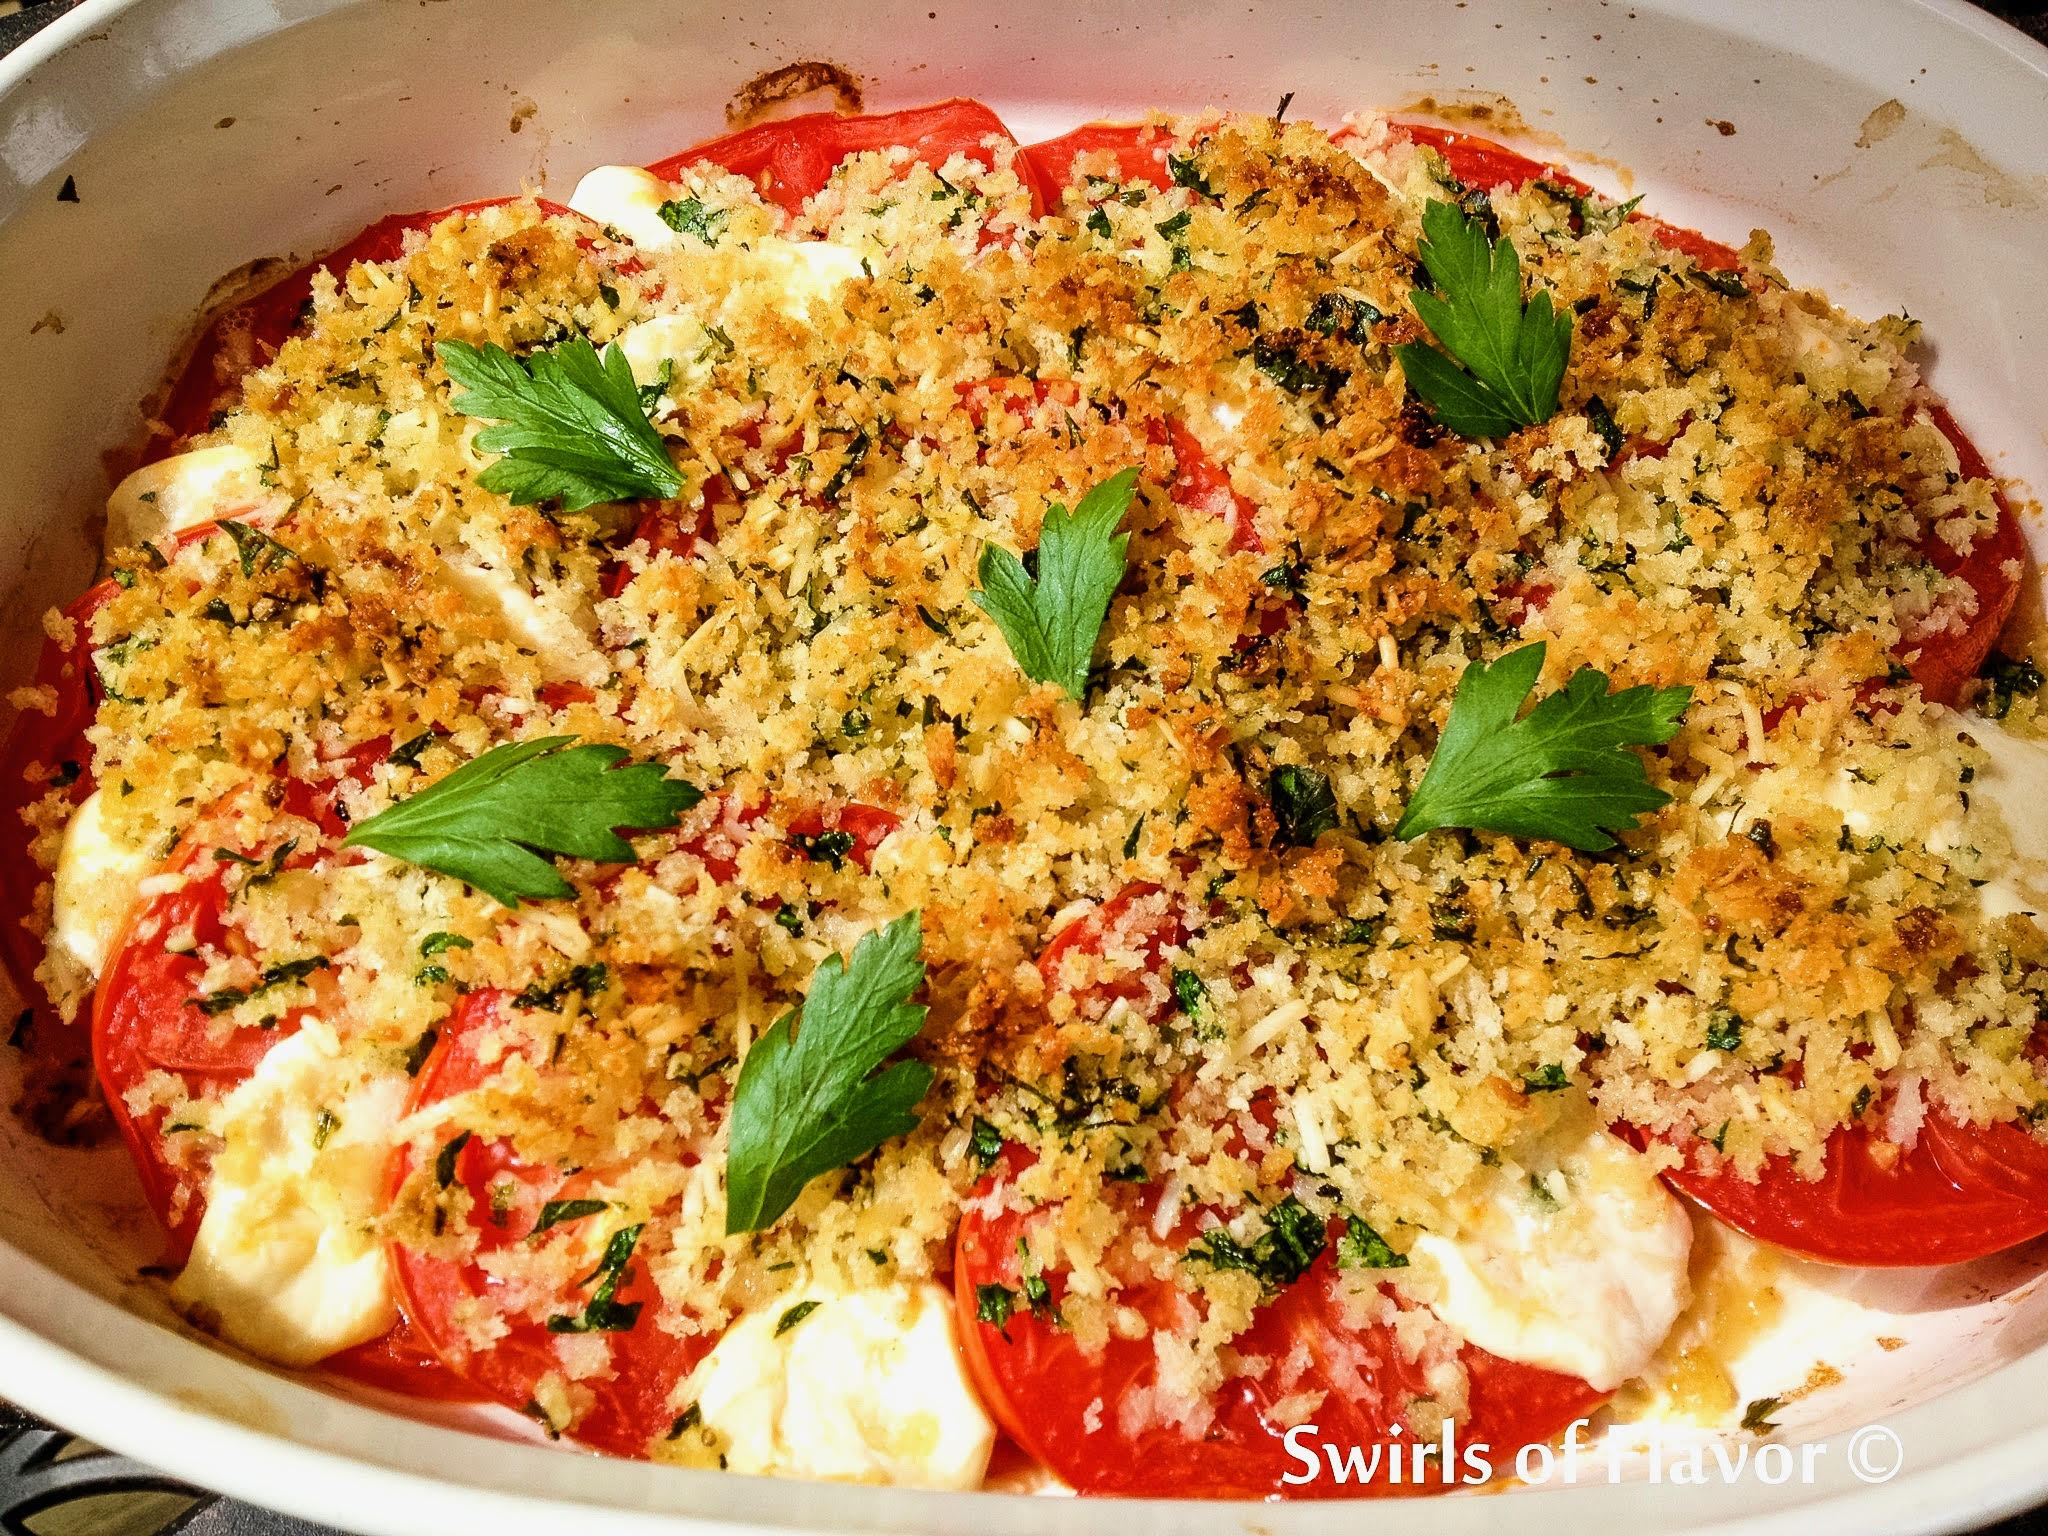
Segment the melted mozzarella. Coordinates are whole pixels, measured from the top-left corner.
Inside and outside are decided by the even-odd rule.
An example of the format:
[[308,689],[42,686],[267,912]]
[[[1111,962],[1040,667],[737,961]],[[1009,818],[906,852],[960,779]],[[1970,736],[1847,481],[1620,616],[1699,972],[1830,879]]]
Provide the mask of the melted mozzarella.
[[[993,1425],[970,1385],[955,1337],[952,1297],[943,1287],[928,1283],[883,1285],[858,1291],[807,1289],[740,1318],[699,1366],[694,1381],[702,1422],[727,1441],[726,1460],[731,1470],[842,1481],[954,1489],[976,1489],[985,1473],[994,1437]],[[818,1303],[803,1319],[778,1332],[791,1307]]]
[[[801,320],[826,303],[843,283],[864,274],[863,262],[855,250],[825,240],[797,241],[768,236],[743,242],[725,241],[718,248],[755,270],[751,273],[780,291],[779,308]],[[584,175],[571,197],[569,208],[612,230],[636,246],[649,250],[667,250],[695,240],[671,228],[660,216],[660,207],[672,198],[673,189],[661,179],[638,167],[601,166]]]
[[232,1342],[279,1365],[303,1366],[384,1333],[397,1320],[388,1267],[376,1226],[393,1129],[402,1111],[406,1084],[403,1078],[378,1078],[354,1085],[322,1028],[310,1023],[272,1049],[252,1075],[223,1100],[214,1128],[223,1140],[208,1177],[205,1211],[190,1260],[172,1287],[173,1300]]
[[1616,1388],[1644,1371],[1687,1302],[1691,1224],[1679,1202],[1663,1187],[1648,1159],[1584,1120],[1494,1170],[1462,1211],[1462,1229],[1454,1239],[1425,1233],[1411,1251],[1435,1312],[1469,1341],[1503,1358],[1580,1377],[1601,1391]]
[[717,349],[705,326],[692,314],[680,313],[659,316],[631,324],[618,333],[617,344],[626,357],[637,385],[644,389],[662,381],[664,363],[670,364],[666,392],[671,398],[708,380]]
[[536,591],[527,581],[464,552],[441,562],[447,581],[464,596],[472,610],[492,620],[515,645],[534,654],[544,675],[551,681],[573,681],[594,685],[608,676],[609,666],[591,639],[596,623],[588,602],[566,589]]
[[755,242],[752,255],[781,289],[781,309],[800,318],[829,302],[844,283],[865,274],[862,258],[853,249],[826,241],[790,241],[772,237]]
[[617,233],[632,244],[655,251],[676,245],[683,237],[661,218],[659,210],[672,197],[669,185],[643,168],[627,166],[600,166],[587,173],[579,182],[568,203],[570,209]]
[[139,884],[156,863],[147,850],[119,842],[109,835],[103,815],[103,791],[95,791],[82,802],[65,828],[53,883],[51,944],[95,979],[103,970],[113,942],[137,898]]
[[1982,747],[1990,760],[1974,777],[1971,789],[1998,810],[2013,843],[2012,861],[1977,891],[1983,912],[1992,917],[2021,912],[2031,917],[2048,917],[2048,743],[2016,737],[1988,718],[1951,712],[1948,718]]
[[282,497],[262,484],[262,468],[247,451],[229,444],[175,455],[141,467],[123,479],[108,498],[107,548],[130,547],[226,516],[241,517],[260,515],[281,504]]

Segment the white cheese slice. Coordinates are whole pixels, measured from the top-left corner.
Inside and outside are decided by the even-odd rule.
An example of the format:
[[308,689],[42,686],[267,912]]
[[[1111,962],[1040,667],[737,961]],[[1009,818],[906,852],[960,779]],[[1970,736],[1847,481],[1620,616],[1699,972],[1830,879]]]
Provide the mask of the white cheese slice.
[[596,622],[588,601],[566,589],[536,591],[532,584],[466,552],[442,560],[443,575],[478,613],[493,621],[513,644],[534,654],[547,680],[579,682],[593,686],[607,678],[611,668],[592,640]]
[[404,1078],[383,1076],[362,1080],[336,1052],[325,1030],[310,1023],[271,1050],[253,1074],[224,1099],[213,1129],[223,1138],[208,1179],[205,1210],[190,1260],[171,1288],[173,1301],[227,1339],[260,1357],[287,1366],[305,1366],[386,1332],[398,1317],[378,1225],[388,1157],[405,1096]]
[[613,231],[632,244],[651,250],[667,249],[679,243],[682,237],[661,218],[659,209],[674,196],[668,183],[639,167],[610,165],[594,168],[581,179],[569,199],[568,208]]
[[670,364],[666,392],[672,398],[706,383],[719,349],[705,327],[693,314],[680,313],[658,316],[629,325],[618,334],[617,343],[627,359],[637,385],[646,388],[662,381],[664,363]]
[[1991,760],[1977,772],[1969,789],[1996,810],[2004,822],[2013,846],[2012,861],[1977,892],[1981,909],[1988,917],[2020,913],[2035,917],[2048,917],[2048,743],[2017,737],[1989,718],[1950,711],[1945,716],[1958,731],[1965,732],[1981,746]]
[[[861,258],[854,249],[826,240],[797,241],[768,236],[743,242],[725,241],[718,248],[742,261],[742,276],[759,278],[781,291],[778,307],[795,318],[803,318],[828,301],[843,283],[866,272]],[[568,206],[646,251],[677,249],[686,239],[660,217],[660,208],[674,197],[675,188],[638,166],[600,166],[582,177]]]
[[231,444],[175,455],[141,467],[122,480],[108,498],[107,548],[127,548],[223,517],[262,516],[284,504],[281,494],[263,486],[261,465],[246,451]]
[[864,275],[866,269],[859,254],[851,248],[828,241],[791,241],[772,237],[753,242],[752,255],[781,290],[780,309],[799,319],[827,305],[846,282]]
[[1648,1159],[1577,1116],[1571,1126],[1494,1169],[1458,1214],[1464,1219],[1456,1237],[1423,1234],[1411,1250],[1419,1285],[1438,1316],[1470,1342],[1505,1359],[1574,1375],[1601,1390],[1613,1390],[1644,1371],[1688,1301],[1692,1225],[1682,1206],[1662,1185]]
[[[994,1441],[994,1427],[970,1384],[955,1336],[953,1298],[936,1283],[891,1283],[857,1291],[808,1288],[739,1318],[697,1369],[693,1382],[703,1423],[725,1437],[730,1470],[841,1481],[964,1490],[980,1486]],[[785,1329],[791,1310],[808,1302],[817,1306]]]
[[80,804],[64,830],[53,885],[51,944],[95,979],[103,970],[113,943],[137,899],[139,884],[157,864],[148,850],[118,841],[109,834],[103,814],[103,791],[95,791]]

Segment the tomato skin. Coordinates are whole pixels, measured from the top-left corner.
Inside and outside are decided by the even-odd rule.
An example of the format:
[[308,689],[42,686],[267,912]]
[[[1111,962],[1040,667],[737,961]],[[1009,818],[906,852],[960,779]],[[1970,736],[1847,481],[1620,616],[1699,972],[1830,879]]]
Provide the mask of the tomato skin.
[[[2017,560],[2024,569],[2028,554],[2024,534],[2001,488],[1993,492],[2000,516],[1991,535],[1977,537],[1967,555],[1961,556],[1931,527],[1922,538],[1919,551],[1935,568],[1969,586],[1977,596],[1977,611],[1960,634],[1944,633],[1919,642],[1919,656],[1908,665],[1925,698],[1954,707],[1969,683],[1978,675],[2018,601],[2021,578],[2007,574],[2006,563]],[[1936,405],[1927,412],[1957,453],[1961,475],[1967,479],[1991,478],[1991,471],[1977,448],[1946,408]]]
[[1025,147],[1024,154],[1048,191],[1047,205],[1057,207],[1061,192],[1074,181],[1074,163],[1084,153],[1108,151],[1115,157],[1117,179],[1127,184],[1147,184],[1163,192],[1173,184],[1165,154],[1178,143],[1170,130],[1157,124],[1123,124],[1101,122],[1086,124],[1056,138]]
[[73,1024],[62,1021],[35,976],[44,951],[43,939],[24,925],[33,912],[35,894],[50,875],[30,854],[35,835],[22,816],[51,791],[50,774],[75,764],[76,774],[64,794],[74,808],[93,791],[93,754],[86,733],[96,711],[86,633],[92,614],[117,588],[108,580],[89,590],[64,610],[75,626],[71,644],[46,637],[32,682],[55,696],[52,714],[26,708],[17,714],[0,749],[0,960],[33,1020],[26,1041],[31,1075],[26,1101],[36,1103],[40,1084],[56,1085],[74,1079],[91,1055],[89,1009]]
[[1666,1182],[1739,1231],[1803,1257],[1841,1265],[1902,1268],[1961,1263],[2004,1250],[2048,1232],[2048,1146],[2014,1123],[1971,1126],[1930,1111],[1915,1146],[1885,1163],[1877,1158],[1878,1135],[1859,1125],[1838,1127],[1827,1144],[1821,1178],[1804,1180],[1790,1157],[1767,1159],[1756,1181],[1746,1181],[1729,1165],[1710,1175],[1689,1166],[1665,1173]]
[[[442,1258],[394,1240],[388,1248],[404,1314],[416,1339],[473,1392],[517,1410],[530,1412],[540,1380],[562,1368],[547,1327],[524,1313],[499,1315],[505,1331],[485,1347],[473,1346],[466,1324],[488,1304],[501,1285],[475,1260]],[[642,1309],[632,1329],[598,1335],[613,1341],[611,1378],[584,1382],[592,1400],[567,1434],[583,1444],[623,1457],[645,1458],[654,1439],[671,1427],[668,1394],[715,1342],[708,1334],[681,1336],[660,1327],[664,1304],[650,1277],[644,1250],[638,1251],[613,1299]],[[593,1186],[592,1176],[524,1162],[508,1141],[469,1137],[453,1156],[454,1177],[470,1194],[480,1254],[529,1244],[540,1207],[548,1199],[579,1198]],[[497,1072],[497,1054],[487,1063],[479,1052],[479,1037],[496,1035],[509,999],[502,991],[482,990],[467,995],[455,1009],[416,1085],[411,1106],[414,1112],[483,1084]],[[515,1194],[503,1226],[493,1220],[492,1186],[509,1182]],[[391,1189],[395,1197],[414,1167],[409,1150],[401,1147],[393,1162]],[[563,1313],[580,1311],[590,1292],[572,1287],[560,1299]],[[550,1242],[577,1243],[583,1221],[557,1225]]]
[[[215,413],[231,404],[243,377],[265,364],[299,327],[302,307],[310,300],[314,275],[324,269],[344,274],[352,264],[389,262],[401,257],[407,233],[426,231],[450,215],[472,213],[517,202],[517,198],[492,198],[411,213],[388,215],[365,228],[349,242],[289,273],[259,293],[215,313],[200,334],[166,396],[158,417],[171,434],[153,439],[142,459],[146,464],[178,452],[183,440],[209,431]],[[549,215],[569,215],[567,207],[541,200],[541,209]]]
[[450,1403],[484,1402],[490,1399],[449,1370],[404,1316],[384,1335],[331,1356],[319,1364],[320,1371],[357,1384],[411,1398]]
[[1223,521],[1231,529],[1230,552],[1263,553],[1265,547],[1256,527],[1256,506],[1234,490],[1228,472],[1209,457],[1196,437],[1178,417],[1167,417],[1163,437],[1175,455],[1175,473],[1168,492],[1173,503],[1187,510]]
[[[1177,1424],[1126,1421],[1125,1412],[1142,1409],[1159,1370],[1150,1339],[1111,1336],[1097,1355],[1085,1354],[1069,1331],[1019,1304],[1003,1328],[980,1320],[979,1286],[1020,1287],[1018,1244],[1038,1212],[1002,1211],[992,1217],[970,1206],[955,1241],[955,1297],[964,1352],[984,1401],[1009,1435],[1082,1494],[1140,1497],[1268,1499],[1368,1497],[1441,1491],[1441,1483],[1394,1482],[1383,1467],[1371,1481],[1340,1483],[1327,1474],[1305,1483],[1299,1458],[1286,1444],[1289,1423],[1273,1411],[1282,1398],[1319,1389],[1327,1395],[1308,1418],[1315,1426],[1311,1444],[1365,1448],[1386,1445],[1410,1398],[1429,1391],[1421,1365],[1406,1359],[1386,1323],[1356,1326],[1345,1317],[1344,1283],[1328,1249],[1304,1277],[1265,1304],[1233,1346],[1239,1354],[1279,1362],[1260,1377],[1232,1377],[1211,1404],[1213,1416],[1199,1438]],[[1457,1431],[1458,1443],[1499,1448],[1550,1439],[1607,1398],[1582,1381],[1505,1361],[1467,1345],[1460,1356],[1470,1376],[1472,1415]],[[1119,1304],[1135,1307],[1154,1328],[1189,1317],[1196,1302],[1171,1285],[1150,1281],[1118,1292]],[[976,1193],[985,1197],[1025,1161],[1012,1147]],[[1063,1293],[1062,1277],[1046,1276],[1056,1302]]]
[[[1101,905],[1067,923],[1049,939],[1036,962],[1049,998],[1072,991],[1077,1011],[1091,1016],[1105,1011],[1114,999],[1140,1004],[1152,996],[1148,978],[1160,968],[1162,950],[1184,944],[1187,932],[1178,912],[1169,906],[1147,911],[1138,905],[1162,893],[1162,886],[1143,881],[1128,883]],[[1100,957],[1113,933],[1142,955],[1141,968],[1128,974],[1094,977],[1074,988],[1062,975],[1069,956]],[[1171,1000],[1154,1001],[1160,1015],[1171,1007]]]
[[[763,198],[792,215],[800,214],[804,203],[827,185],[834,170],[849,156],[864,151],[902,147],[912,150],[915,159],[937,172],[956,152],[992,169],[997,161],[984,142],[991,137],[1017,142],[998,116],[985,105],[962,97],[925,107],[877,115],[843,116],[824,111],[766,123],[696,145],[645,167],[663,180],[676,181],[689,167],[708,164],[754,180]],[[1031,187],[1034,215],[1043,212],[1042,189],[1020,162],[1019,172]]]
[[853,840],[843,857],[851,861],[864,873],[870,873],[874,856],[880,845],[901,823],[901,818],[888,810],[856,802],[837,807],[802,811],[791,818],[786,830],[791,838],[813,839],[829,831],[843,832]]

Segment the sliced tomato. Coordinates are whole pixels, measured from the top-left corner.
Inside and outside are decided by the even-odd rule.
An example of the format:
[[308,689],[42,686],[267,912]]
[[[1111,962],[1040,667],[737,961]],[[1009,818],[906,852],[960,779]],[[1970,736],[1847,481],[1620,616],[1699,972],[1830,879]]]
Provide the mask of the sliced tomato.
[[452,1372],[403,1315],[398,1323],[378,1338],[337,1353],[320,1362],[321,1371],[366,1386],[408,1397],[445,1402],[488,1401],[480,1392]]
[[86,734],[96,710],[87,632],[91,615],[117,589],[110,580],[89,590],[64,610],[75,626],[70,644],[51,637],[44,641],[32,683],[55,698],[51,713],[28,708],[18,713],[0,750],[0,961],[32,1014],[32,1028],[24,1044],[36,1072],[53,1077],[76,1071],[90,1055],[87,1027],[63,1023],[34,975],[44,950],[43,939],[29,928],[35,896],[49,874],[30,854],[35,835],[23,816],[49,793],[57,779],[72,806],[83,802],[93,789],[92,752]]
[[[843,834],[851,843],[836,857],[851,860],[864,874],[871,870],[874,855],[883,841],[901,824],[901,817],[884,809],[855,802],[839,806],[803,811],[791,818],[786,830],[792,840],[808,845],[833,833]],[[832,858],[831,854],[819,853],[819,857]]]
[[[703,143],[649,165],[646,169],[665,180],[676,181],[689,167],[708,164],[754,180],[763,198],[793,215],[829,183],[834,170],[849,156],[866,151],[901,147],[909,149],[916,160],[937,171],[957,153],[991,169],[997,163],[989,139],[1017,143],[999,117],[980,102],[957,98],[926,107],[884,114],[851,116],[819,112],[766,123]],[[1033,182],[1033,214],[1043,212],[1042,195]],[[1018,168],[1030,181],[1026,166]]]
[[[1918,643],[1918,656],[1907,665],[1927,699],[1953,706],[1968,683],[1977,676],[2017,603],[2027,557],[2024,534],[2002,490],[1996,490],[1998,521],[1990,535],[1977,538],[1966,555],[1960,555],[1931,528],[1923,537],[1919,552],[1939,570],[1971,588],[1976,597],[1976,611],[1961,631],[1933,635]],[[1962,476],[1967,479],[1991,478],[1991,471],[1977,448],[1944,406],[1933,406],[1928,413],[1956,450]],[[2016,572],[2007,568],[2017,561]]]
[[[1037,1310],[1018,1301],[1005,1324],[983,1321],[982,1286],[1000,1286],[1013,1297],[1025,1296],[1020,1242],[1047,1210],[986,1212],[970,1203],[959,1228],[955,1258],[956,1303],[967,1360],[985,1402],[1011,1437],[1080,1493],[1146,1497],[1267,1499],[1353,1497],[1436,1491],[1438,1484],[1416,1485],[1409,1463],[1397,1485],[1382,1460],[1374,1475],[1339,1483],[1327,1469],[1311,1482],[1289,1483],[1305,1471],[1285,1440],[1289,1425],[1313,1423],[1307,1442],[1341,1449],[1384,1447],[1413,1399],[1430,1392],[1421,1365],[1406,1358],[1388,1323],[1352,1321],[1329,1250],[1304,1276],[1263,1306],[1232,1347],[1239,1356],[1267,1361],[1262,1374],[1234,1377],[1201,1406],[1197,1429],[1171,1419],[1172,1402],[1160,1392],[1160,1364],[1151,1338],[1112,1335],[1098,1352],[1085,1351],[1056,1315],[1066,1282],[1060,1274],[1041,1275],[1049,1295]],[[1470,1417],[1457,1428],[1461,1444],[1488,1443],[1497,1466],[1523,1444],[1549,1440],[1606,1398],[1583,1381],[1501,1360],[1467,1344],[1459,1354],[1471,1377]],[[1196,1293],[1149,1278],[1115,1292],[1117,1304],[1135,1309],[1154,1330],[1188,1325],[1199,1314]],[[1013,1148],[977,1192],[993,1205],[995,1182],[1019,1165]]]
[[[507,1140],[467,1136],[457,1146],[451,1133],[449,1175],[470,1194],[474,1252],[454,1258],[395,1242],[389,1248],[405,1314],[417,1335],[453,1373],[489,1399],[534,1414],[545,1377],[566,1375],[548,1318],[582,1318],[595,1292],[594,1268],[612,1236],[601,1211],[535,1230],[547,1202],[592,1199],[599,1171],[530,1163]],[[583,1334],[609,1341],[609,1372],[572,1384],[586,1402],[566,1432],[582,1443],[620,1456],[641,1457],[672,1427],[669,1393],[711,1346],[711,1338],[664,1329],[665,1304],[648,1274],[645,1251],[638,1243],[611,1296],[615,1308],[632,1309],[630,1325]],[[452,1014],[414,1090],[413,1109],[423,1110],[484,1085],[499,1072],[498,1042],[508,1005],[506,993],[487,989],[467,995]],[[527,1295],[514,1305],[510,1287],[490,1269],[492,1255],[554,1248],[575,1254],[580,1275],[537,1309]],[[413,1159],[403,1151],[394,1163],[394,1191],[413,1173]]]
[[[258,294],[215,313],[201,333],[167,395],[159,417],[172,433],[154,440],[145,456],[145,463],[175,453],[182,440],[208,431],[217,413],[233,404],[242,378],[268,362],[282,344],[303,325],[315,274],[325,269],[344,274],[352,264],[392,262],[401,256],[408,233],[424,232],[451,215],[506,205],[519,199],[495,198],[386,217],[370,225],[346,244],[294,270]],[[550,215],[568,214],[568,208],[544,201],[540,205]]]
[[[202,1007],[201,980],[212,958],[224,954],[254,957],[258,947],[241,931],[228,886],[230,866],[276,860],[285,868],[302,868],[329,854],[347,831],[335,804],[343,781],[362,782],[388,751],[388,739],[378,738],[333,760],[332,777],[320,783],[286,780],[279,808],[320,828],[315,842],[274,834],[257,846],[231,847],[222,840],[216,818],[204,815],[177,845],[162,868],[183,877],[175,886],[146,897],[130,912],[112,946],[93,1001],[92,1058],[106,1100],[133,1158],[147,1199],[168,1234],[167,1265],[183,1264],[204,1212],[205,1169],[193,1159],[176,1155],[165,1109],[131,1110],[126,1097],[155,1072],[176,1075],[194,1097],[219,1097],[249,1076],[276,1043],[296,1032],[308,1007],[292,1002],[261,1023],[222,1028]],[[329,981],[316,969],[304,981],[318,994]]]
[[1059,137],[1026,147],[1023,153],[1050,192],[1047,203],[1056,206],[1061,192],[1075,180],[1075,161],[1083,155],[1106,151],[1114,157],[1116,179],[1126,184],[1143,183],[1164,191],[1173,184],[1166,157],[1177,141],[1170,130],[1155,124],[1120,124],[1099,122],[1087,124]]
[[1170,500],[1183,509],[1224,522],[1231,529],[1230,551],[1261,553],[1265,548],[1256,526],[1256,506],[1234,490],[1228,472],[1207,455],[1200,442],[1178,417],[1168,417],[1154,439],[1164,439],[1175,455],[1175,473],[1169,488]]
[[[1438,149],[1457,180],[1482,191],[1505,184],[1519,188],[1534,180],[1545,180],[1583,197],[1593,191],[1590,185],[1557,166],[1535,160],[1485,138],[1429,124],[1405,123],[1397,125],[1412,141]],[[1693,259],[1698,266],[1710,270],[1737,270],[1742,263],[1736,250],[1694,231],[1669,224],[1648,214],[1631,214],[1631,221],[1640,224],[1660,243]]]
[[1668,1173],[1666,1181],[1739,1231],[1807,1258],[1850,1266],[1915,1267],[1965,1262],[2018,1245],[2048,1232],[2048,1146],[2016,1124],[1965,1125],[1936,1112],[1928,1114],[1912,1149],[1901,1149],[1860,1125],[1840,1127],[1830,1138],[1820,1179],[1804,1180],[1789,1157],[1767,1160],[1757,1181],[1745,1180],[1729,1165],[1710,1175],[1689,1167]]
[[[645,502],[625,543],[644,543],[650,556],[668,554],[684,559],[715,543],[719,509],[736,505],[737,498],[724,474],[714,474],[703,484],[700,504],[693,509],[675,501]],[[623,562],[614,561],[605,568],[600,582],[605,595],[615,597],[625,590],[633,574]]]
[[[1187,931],[1178,911],[1161,887],[1149,882],[1131,882],[1099,906],[1067,923],[1049,939],[1037,962],[1048,997],[1072,995],[1077,1013],[1090,1017],[1099,1016],[1117,999],[1139,1004],[1149,1000],[1162,1014],[1171,1004],[1170,996],[1162,1001],[1155,982],[1164,949],[1184,943]],[[1111,951],[1134,959],[1105,964],[1102,957]]]

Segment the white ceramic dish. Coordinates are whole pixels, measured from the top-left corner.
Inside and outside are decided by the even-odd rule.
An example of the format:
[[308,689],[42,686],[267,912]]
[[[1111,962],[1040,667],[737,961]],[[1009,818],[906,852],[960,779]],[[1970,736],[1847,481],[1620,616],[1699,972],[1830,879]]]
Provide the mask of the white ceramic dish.
[[[1314,0],[1235,5],[1112,0],[1006,8],[944,0],[780,0],[725,12],[696,0],[92,0],[0,64],[0,651],[25,672],[42,609],[80,589],[93,567],[92,514],[106,490],[99,455],[134,439],[136,411],[215,277],[257,256],[324,250],[375,216],[528,186],[561,192],[592,163],[649,159],[718,130],[722,102],[746,77],[795,58],[829,58],[857,72],[879,108],[974,93],[1026,138],[1156,105],[1267,110],[1288,90],[1296,113],[1332,123],[1348,109],[1495,90],[1610,189],[1624,161],[1658,213],[1738,242],[1753,224],[1774,230],[1785,270],[1867,314],[1903,307],[1929,324],[1936,381],[2002,474],[2048,486],[2048,419],[2033,354],[2048,338],[2048,52],[1955,0],[1764,0],[1367,0],[1327,10]],[[132,1267],[150,1255],[122,1154],[58,1153],[0,1125],[0,1393],[108,1445],[249,1500],[363,1532],[625,1533],[750,1527],[989,1532],[1316,1532],[1357,1529],[1359,1508],[1045,1502],[772,1483],[594,1459],[406,1419],[246,1364],[173,1330]],[[1899,1276],[1788,1270],[1785,1320],[1741,1361],[1743,1394],[1773,1395],[1824,1360],[1850,1373],[1782,1414],[1785,1438],[1820,1444],[1813,1481],[1608,1484],[1598,1463],[1572,1488],[1404,1505],[1403,1528],[1445,1535],[1567,1519],[1580,1531],[1920,1531],[1967,1528],[2048,1495],[2048,1246],[1962,1270]],[[1853,1431],[1877,1422],[1896,1435],[1904,1467],[1876,1485],[1851,1470]]]

